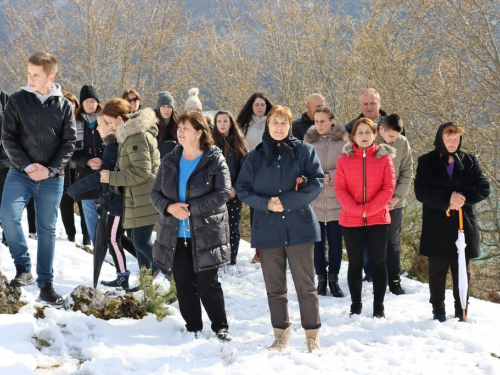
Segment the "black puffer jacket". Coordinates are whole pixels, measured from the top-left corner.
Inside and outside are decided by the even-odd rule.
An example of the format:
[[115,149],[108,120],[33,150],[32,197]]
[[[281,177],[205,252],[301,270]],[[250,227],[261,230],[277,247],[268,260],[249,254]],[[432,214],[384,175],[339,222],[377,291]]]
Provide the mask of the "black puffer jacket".
[[[223,266],[230,263],[230,242],[228,217],[226,203],[230,198],[231,186],[229,171],[224,158],[219,148],[215,146],[209,146],[204,152],[200,161],[188,180],[187,187],[187,201],[190,213],[189,224],[191,229],[193,262],[194,271],[198,272]],[[179,176],[179,165],[183,149],[179,144],[170,154],[163,158],[151,192],[151,202],[160,215],[157,236],[153,249],[153,260],[164,269],[170,272],[174,259],[178,234],[178,220],[173,216],[165,212],[168,204],[179,202],[178,192]]]
[[310,120],[307,115],[307,112],[304,112],[300,118],[292,122],[292,133],[294,137],[300,140],[303,140],[305,135],[310,127],[315,124],[314,120]]
[[[7,93],[1,90],[0,91],[0,130],[2,125],[4,115],[4,111],[9,97]],[[9,167],[10,162],[2,144],[1,146],[0,144],[0,169],[7,168]]]
[[10,168],[22,171],[29,165],[33,163],[39,163],[46,167],[55,169],[60,176],[64,176],[64,169],[75,149],[76,135],[76,129],[74,117],[70,102],[62,96],[51,96],[42,104],[35,93],[21,89],[10,96],[4,115],[2,131],[2,143],[11,162]]
[[[76,175],[75,180],[78,181],[87,176],[92,175],[95,171],[86,164],[90,159],[97,158],[102,159],[103,153],[103,143],[98,131],[97,132],[97,127],[91,130],[86,121],[77,122],[77,128],[82,125],[84,132],[83,141],[78,141],[76,145],[77,149],[74,153],[72,160],[76,163]],[[91,199],[98,199],[100,195],[102,188],[98,188],[89,191],[78,198],[82,200]]]

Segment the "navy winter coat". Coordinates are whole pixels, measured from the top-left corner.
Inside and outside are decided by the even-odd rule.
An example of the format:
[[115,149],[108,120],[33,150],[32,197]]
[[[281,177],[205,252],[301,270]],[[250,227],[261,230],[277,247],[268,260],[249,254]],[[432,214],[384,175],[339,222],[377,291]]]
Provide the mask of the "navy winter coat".
[[[118,144],[114,133],[110,133],[104,138],[105,145],[102,157],[102,164],[100,169],[91,174],[84,177],[77,181],[66,190],[68,194],[78,201],[89,191],[95,190],[97,188],[101,187],[100,176],[100,170],[108,170],[113,171],[115,168],[118,152]],[[108,190],[109,197],[108,212],[109,215],[118,216],[122,216],[123,212],[123,196],[115,194]]]
[[[311,203],[316,199],[323,189],[324,177],[322,168],[313,146],[302,141],[295,140],[288,143],[294,149],[295,161],[287,153],[283,153],[280,161],[275,159],[266,167],[267,155],[270,151],[271,145],[267,142],[263,142],[248,154],[239,175],[236,186],[238,198],[254,209],[251,237],[251,247],[262,249],[284,247],[319,241],[321,238],[319,225]],[[272,212],[268,210],[268,202],[271,197],[279,197],[285,212]],[[308,178],[307,185],[296,191],[296,178],[302,175]]]

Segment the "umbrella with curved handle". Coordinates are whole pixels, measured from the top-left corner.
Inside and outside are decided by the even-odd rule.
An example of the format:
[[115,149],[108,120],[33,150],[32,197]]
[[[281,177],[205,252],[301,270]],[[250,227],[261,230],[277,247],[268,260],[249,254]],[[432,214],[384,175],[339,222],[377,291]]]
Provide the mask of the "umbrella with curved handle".
[[[455,243],[457,248],[458,256],[458,283],[459,295],[462,308],[462,318],[465,322],[466,316],[467,301],[468,287],[468,282],[466,262],[465,251],[466,245],[464,233],[463,228],[463,215],[462,208],[458,208],[459,216],[459,222],[458,237]],[[450,216],[449,210],[446,211],[447,216]]]

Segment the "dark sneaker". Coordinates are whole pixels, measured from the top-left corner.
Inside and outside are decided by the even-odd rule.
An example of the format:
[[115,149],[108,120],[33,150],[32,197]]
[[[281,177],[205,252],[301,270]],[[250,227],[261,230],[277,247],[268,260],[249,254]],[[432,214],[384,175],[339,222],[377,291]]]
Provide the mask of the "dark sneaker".
[[389,288],[392,293],[396,295],[401,295],[406,294],[406,293],[405,289],[401,286],[401,282],[400,279],[396,279],[398,280],[389,280]]
[[445,322],[446,320],[446,313],[434,313],[434,317],[433,318],[434,320],[438,320],[440,322]]
[[370,277],[365,275],[365,278],[364,276],[363,281],[369,282],[373,282],[373,279]]
[[382,303],[374,303],[373,306],[373,317],[376,318],[385,318],[384,309],[384,304]]
[[16,275],[14,279],[9,283],[13,287],[18,287],[30,285],[34,283],[35,281],[30,271],[27,271],[25,267],[20,265],[16,265]]
[[229,342],[233,339],[231,335],[226,328],[225,328],[218,330],[216,333],[218,339],[225,342]]
[[350,312],[349,316],[351,317],[353,315],[360,315],[362,310],[362,303],[352,303],[351,306]]
[[75,242],[75,236],[74,234],[72,235],[68,235],[67,237],[68,241],[73,242]]
[[40,293],[39,298],[40,301],[45,302],[53,306],[62,306],[64,303],[62,296],[55,292],[52,281],[48,281],[43,288],[40,289]]

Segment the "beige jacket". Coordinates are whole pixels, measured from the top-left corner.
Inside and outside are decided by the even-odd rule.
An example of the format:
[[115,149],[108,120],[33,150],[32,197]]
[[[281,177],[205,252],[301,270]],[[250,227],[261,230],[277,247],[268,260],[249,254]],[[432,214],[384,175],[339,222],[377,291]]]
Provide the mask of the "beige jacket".
[[315,149],[324,172],[330,174],[330,179],[329,183],[324,185],[323,191],[313,203],[313,207],[316,215],[319,221],[324,223],[332,221],[338,221],[340,213],[341,207],[335,195],[334,186],[334,181],[337,159],[341,155],[343,147],[348,142],[348,134],[343,125],[336,124],[327,135],[320,135],[317,131],[314,125],[310,127],[304,137],[304,141],[311,144]]
[[397,152],[393,160],[396,178],[396,188],[393,196],[399,198],[399,203],[393,208],[401,208],[405,206],[406,198],[409,192],[413,175],[413,162],[411,149],[408,141],[406,137],[400,134],[393,143],[388,144],[379,133],[374,143],[379,145],[383,144],[387,144],[395,148]]

